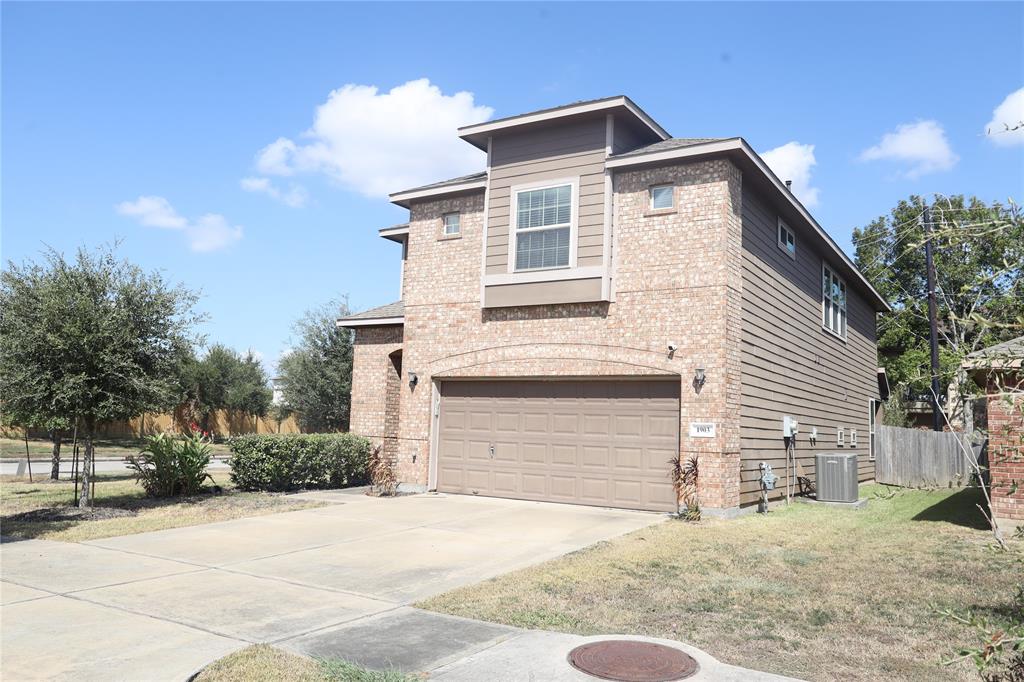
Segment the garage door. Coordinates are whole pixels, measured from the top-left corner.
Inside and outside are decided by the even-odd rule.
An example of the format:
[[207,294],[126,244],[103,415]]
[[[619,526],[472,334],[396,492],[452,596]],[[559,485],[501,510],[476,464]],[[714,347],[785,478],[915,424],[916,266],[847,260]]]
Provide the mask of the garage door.
[[439,491],[647,510],[676,511],[676,503],[669,476],[671,459],[678,456],[679,418],[679,381],[568,381],[450,381],[442,382],[437,471]]

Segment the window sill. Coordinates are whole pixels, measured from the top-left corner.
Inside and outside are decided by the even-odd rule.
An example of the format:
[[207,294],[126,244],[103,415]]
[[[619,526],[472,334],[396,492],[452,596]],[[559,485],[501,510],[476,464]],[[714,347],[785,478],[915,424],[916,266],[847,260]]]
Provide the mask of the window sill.
[[438,236],[437,241],[447,241],[461,239],[462,235],[460,231],[460,233],[444,235],[444,234]]
[[843,335],[840,335],[822,324],[821,330],[826,334],[841,342],[845,345],[847,342],[847,337]]
[[542,269],[524,270],[509,273],[489,274],[485,275],[483,282],[485,286],[493,286],[537,282],[551,282],[569,280],[598,278],[606,276],[606,270],[601,266],[589,266],[587,267],[566,267]]
[[791,251],[787,248],[781,244],[777,244],[777,248],[791,258],[792,260],[796,261],[796,253]]
[[673,215],[679,213],[676,207],[671,208],[661,209],[648,209],[643,213],[643,217],[652,217],[669,215]]

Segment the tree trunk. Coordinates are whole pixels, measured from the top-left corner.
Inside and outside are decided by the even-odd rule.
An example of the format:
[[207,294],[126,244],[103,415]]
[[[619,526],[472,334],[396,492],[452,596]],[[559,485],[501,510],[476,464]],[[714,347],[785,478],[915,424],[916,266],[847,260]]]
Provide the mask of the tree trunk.
[[51,459],[51,471],[50,478],[55,481],[59,479],[59,474],[61,454],[62,436],[61,431],[55,430],[50,434],[53,445]]
[[81,488],[79,492],[78,505],[79,508],[85,508],[90,506],[90,484],[92,476],[92,464],[94,453],[92,427],[88,425],[84,440],[85,442],[84,454],[82,460]]

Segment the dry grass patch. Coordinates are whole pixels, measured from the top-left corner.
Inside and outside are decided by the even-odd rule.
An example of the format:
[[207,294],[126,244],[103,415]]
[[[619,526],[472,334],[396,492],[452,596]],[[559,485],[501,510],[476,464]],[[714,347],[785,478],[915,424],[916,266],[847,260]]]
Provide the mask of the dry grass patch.
[[[977,491],[905,491],[887,499],[873,498],[865,511],[850,511],[800,504],[764,516],[753,515],[730,521],[707,521],[696,524],[672,521],[582,550],[566,557],[427,600],[418,607],[518,626],[586,634],[621,633],[671,638],[694,644],[727,663],[814,680],[896,679],[901,680],[978,679],[970,663],[944,668],[939,661],[973,640],[971,631],[934,613],[936,608],[972,609],[995,618],[1002,618],[1022,577],[1013,556],[991,550],[992,541],[974,504],[981,499]],[[880,486],[862,486],[862,494],[872,495],[884,489]],[[1014,541],[1013,551],[1022,552],[1021,541]]]
[[249,682],[256,680],[263,682],[404,682],[411,679],[397,672],[367,670],[343,661],[320,661],[281,650],[265,644],[260,644],[243,649],[214,662],[195,677],[195,682]]
[[76,542],[207,523],[322,506],[322,502],[297,499],[289,495],[238,491],[230,484],[227,472],[214,474],[221,491],[216,493],[212,487],[199,496],[150,499],[130,474],[97,475],[95,507],[92,511],[79,510],[73,505],[74,483],[67,481],[52,482],[41,478],[30,484],[27,479],[8,476],[0,477],[0,525],[4,536]]

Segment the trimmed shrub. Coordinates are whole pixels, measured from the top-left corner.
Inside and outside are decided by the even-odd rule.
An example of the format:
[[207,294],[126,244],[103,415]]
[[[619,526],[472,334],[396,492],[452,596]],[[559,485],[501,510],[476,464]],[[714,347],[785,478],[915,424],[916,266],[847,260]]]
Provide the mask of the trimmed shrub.
[[347,433],[335,434],[292,434],[246,435],[230,438],[228,442],[232,454],[229,460],[232,481],[242,490],[281,491],[351,487],[365,484],[369,481],[368,464],[371,446],[367,439]]

